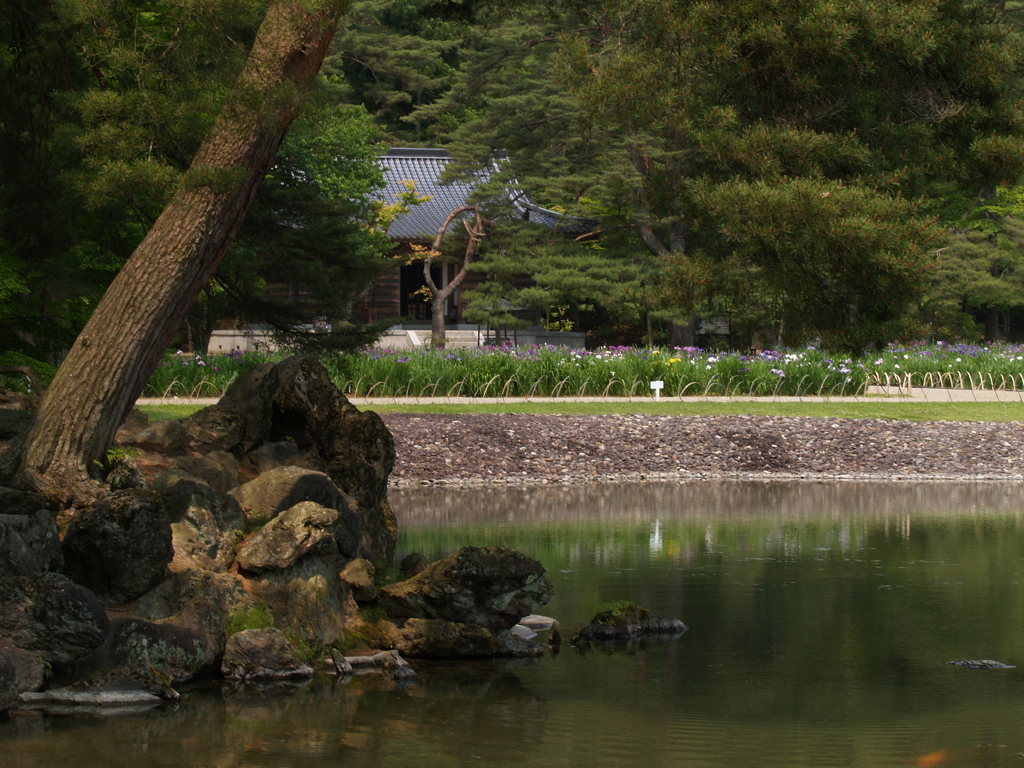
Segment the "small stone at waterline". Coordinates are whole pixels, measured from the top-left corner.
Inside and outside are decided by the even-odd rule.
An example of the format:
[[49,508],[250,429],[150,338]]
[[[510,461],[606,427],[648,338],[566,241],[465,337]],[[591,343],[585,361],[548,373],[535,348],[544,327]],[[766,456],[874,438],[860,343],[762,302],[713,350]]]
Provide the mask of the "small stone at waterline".
[[946,665],[952,665],[975,669],[1010,669],[1017,668],[1013,665],[1008,665],[998,661],[990,660],[962,660],[960,661],[949,661]]

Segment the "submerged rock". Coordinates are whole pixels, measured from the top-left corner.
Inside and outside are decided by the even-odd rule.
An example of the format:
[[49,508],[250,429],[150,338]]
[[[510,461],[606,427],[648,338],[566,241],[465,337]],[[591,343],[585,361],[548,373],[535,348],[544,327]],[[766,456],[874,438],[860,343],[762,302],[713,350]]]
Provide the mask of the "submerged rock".
[[990,660],[963,660],[959,661],[950,661],[946,664],[953,665],[967,668],[978,669],[1014,669],[1015,665],[1008,665],[998,661]]
[[570,640],[570,644],[577,645],[591,641],[606,641],[623,640],[654,635],[676,635],[684,633],[688,628],[681,620],[653,614],[648,610],[628,601],[623,601],[597,613],[589,624],[577,630]]

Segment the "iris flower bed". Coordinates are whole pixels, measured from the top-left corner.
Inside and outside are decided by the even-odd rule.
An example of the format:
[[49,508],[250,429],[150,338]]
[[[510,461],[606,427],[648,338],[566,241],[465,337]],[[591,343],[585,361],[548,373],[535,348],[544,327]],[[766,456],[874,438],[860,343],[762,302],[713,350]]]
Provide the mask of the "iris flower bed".
[[[351,396],[450,397],[553,397],[564,396],[651,397],[650,381],[664,381],[663,398],[699,395],[812,395],[835,396],[862,394],[868,385],[882,384],[945,387],[1024,389],[1024,347],[1013,345],[980,346],[940,343],[896,346],[858,358],[830,354],[813,348],[752,354],[710,352],[695,348],[650,350],[621,347],[579,350],[552,347],[427,350],[371,350],[364,353],[322,358],[338,388]],[[218,397],[247,365],[278,360],[284,356],[237,353],[207,358],[173,354],[164,360],[145,391],[146,396]]]

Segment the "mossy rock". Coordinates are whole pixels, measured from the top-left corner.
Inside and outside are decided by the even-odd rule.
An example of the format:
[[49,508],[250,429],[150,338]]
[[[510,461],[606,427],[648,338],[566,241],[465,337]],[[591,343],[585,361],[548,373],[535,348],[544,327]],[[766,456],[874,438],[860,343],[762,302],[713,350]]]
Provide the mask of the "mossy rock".
[[598,605],[598,611],[592,619],[591,624],[609,625],[616,627],[624,627],[643,623],[651,617],[651,612],[631,601],[618,601],[620,602]]

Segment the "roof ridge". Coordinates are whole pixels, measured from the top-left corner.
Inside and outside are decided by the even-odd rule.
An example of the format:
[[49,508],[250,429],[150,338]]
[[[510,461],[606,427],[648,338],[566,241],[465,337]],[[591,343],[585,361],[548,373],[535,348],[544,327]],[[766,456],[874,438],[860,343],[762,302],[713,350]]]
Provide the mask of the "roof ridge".
[[402,147],[390,147],[386,156],[391,157],[426,158],[447,159],[453,159],[451,154],[447,150],[436,148]]

